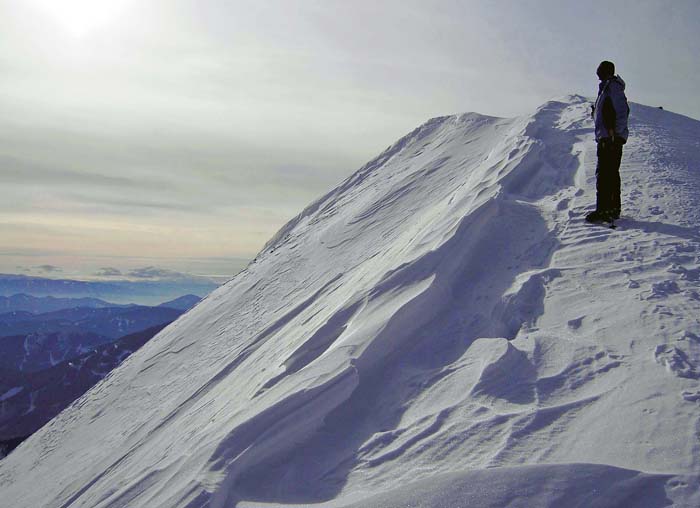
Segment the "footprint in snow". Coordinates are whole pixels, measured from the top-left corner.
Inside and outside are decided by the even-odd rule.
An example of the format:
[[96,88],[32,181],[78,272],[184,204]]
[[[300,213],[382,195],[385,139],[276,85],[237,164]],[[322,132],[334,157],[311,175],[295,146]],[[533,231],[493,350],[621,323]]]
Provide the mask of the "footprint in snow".
[[691,390],[686,390],[681,393],[681,396],[687,401],[692,402],[696,402],[700,401],[700,390],[690,391]]
[[662,298],[664,298],[672,294],[676,294],[681,292],[680,288],[676,282],[672,280],[666,280],[661,282],[652,284],[651,292],[649,296],[646,297],[647,300]]
[[685,330],[679,340],[682,341],[689,341],[700,342],[700,336],[690,331],[686,330]]
[[582,316],[568,321],[567,323],[568,327],[572,329],[572,330],[576,330],[580,328],[585,317],[586,316]]
[[689,281],[696,282],[700,281],[700,266],[692,269],[684,269],[681,275],[681,279]]
[[626,252],[628,253],[624,253],[617,257],[614,261],[617,262],[625,262],[634,261],[634,256],[632,253]]
[[661,344],[656,347],[654,354],[656,362],[665,367],[670,372],[679,377],[694,379],[700,378],[700,373],[690,359],[688,354],[681,347],[665,344]]
[[562,211],[568,208],[570,200],[571,199],[565,198],[558,202],[557,207],[556,206],[557,211]]

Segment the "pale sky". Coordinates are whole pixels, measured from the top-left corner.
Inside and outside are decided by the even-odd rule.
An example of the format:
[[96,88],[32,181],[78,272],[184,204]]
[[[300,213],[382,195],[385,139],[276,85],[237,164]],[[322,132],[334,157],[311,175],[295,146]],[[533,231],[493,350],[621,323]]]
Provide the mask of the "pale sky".
[[612,60],[627,83],[628,99],[700,118],[700,3],[696,1],[534,1],[228,0],[0,0],[0,272],[55,273],[88,275],[104,268],[126,269],[155,266],[201,274],[233,275],[291,217],[407,132],[434,116],[472,111],[499,116],[524,115],[552,97],[573,93],[594,96],[598,82],[594,72],[600,59]]

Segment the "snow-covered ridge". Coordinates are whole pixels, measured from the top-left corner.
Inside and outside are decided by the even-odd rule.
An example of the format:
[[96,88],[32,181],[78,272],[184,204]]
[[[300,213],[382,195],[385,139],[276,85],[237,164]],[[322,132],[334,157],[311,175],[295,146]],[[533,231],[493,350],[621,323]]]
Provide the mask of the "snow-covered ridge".
[[699,321],[700,123],[671,113],[633,104],[630,139],[623,162],[624,208],[618,231],[584,224],[581,216],[593,200],[595,152],[586,98],[571,96],[543,104],[532,116],[504,119],[468,114],[433,119],[406,136],[283,227],[248,268],[171,325],[73,405],[0,463],[0,488],[6,501],[16,507],[218,507],[271,505],[402,506],[413,499],[421,506],[501,506],[503,491],[521,497],[529,506],[694,506],[698,505],[700,365]]

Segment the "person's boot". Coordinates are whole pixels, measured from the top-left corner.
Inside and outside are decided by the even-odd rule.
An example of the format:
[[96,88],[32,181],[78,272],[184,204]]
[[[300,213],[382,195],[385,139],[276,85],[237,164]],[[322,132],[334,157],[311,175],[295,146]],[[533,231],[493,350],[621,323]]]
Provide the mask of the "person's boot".
[[610,220],[608,217],[607,212],[600,210],[595,210],[586,215],[585,220],[592,223],[605,222]]

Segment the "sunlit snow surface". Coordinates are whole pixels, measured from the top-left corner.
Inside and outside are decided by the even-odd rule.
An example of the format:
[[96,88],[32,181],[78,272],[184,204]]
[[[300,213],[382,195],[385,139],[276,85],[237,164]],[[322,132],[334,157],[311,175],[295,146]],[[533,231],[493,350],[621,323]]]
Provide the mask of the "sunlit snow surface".
[[329,507],[700,506],[700,122],[633,103],[629,139],[623,160],[623,216],[616,230],[583,222],[595,198],[595,152],[587,100],[575,95],[544,104],[531,116],[508,120],[471,114],[433,119],[406,136],[284,227],[245,270],[159,334],[109,376],[0,463],[0,495],[3,506],[35,508],[244,507],[322,504]]

